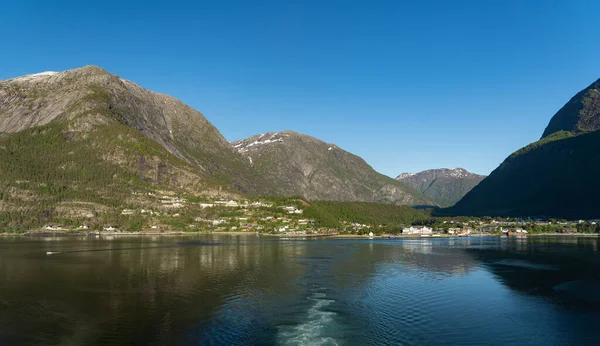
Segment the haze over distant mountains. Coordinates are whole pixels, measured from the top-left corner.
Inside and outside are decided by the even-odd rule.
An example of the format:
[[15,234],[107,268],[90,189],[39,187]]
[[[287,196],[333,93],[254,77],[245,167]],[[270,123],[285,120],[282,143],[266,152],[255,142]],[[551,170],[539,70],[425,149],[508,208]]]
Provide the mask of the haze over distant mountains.
[[462,168],[449,169],[445,168],[428,170],[416,173],[402,173],[395,179],[400,181],[421,192],[435,202],[444,207],[452,206],[485,178],[485,176],[471,173]]
[[543,216],[573,218],[600,218],[600,130],[600,79],[575,95],[552,117],[540,140],[517,151],[510,156],[484,180],[448,211],[452,214],[476,215]]

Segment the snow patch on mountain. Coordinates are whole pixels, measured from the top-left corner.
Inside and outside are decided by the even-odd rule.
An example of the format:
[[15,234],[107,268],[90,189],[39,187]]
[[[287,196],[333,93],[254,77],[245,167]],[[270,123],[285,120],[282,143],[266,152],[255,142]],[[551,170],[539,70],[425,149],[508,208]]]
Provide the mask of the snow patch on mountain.
[[40,73],[30,74],[18,77],[9,80],[16,81],[29,81],[47,77],[55,75],[59,73],[60,72],[50,71],[46,71]]
[[399,175],[396,179],[397,180],[405,179],[412,176],[416,175],[416,173],[411,173],[405,172],[407,173],[403,173]]
[[283,143],[283,139],[279,133],[272,133],[267,139],[263,139],[269,134],[263,134],[243,140],[234,143],[234,147],[237,151],[241,153],[249,151],[252,147],[268,145],[276,143]]
[[460,168],[450,169],[447,175],[454,178],[463,178],[469,176],[469,172],[468,172],[464,169]]

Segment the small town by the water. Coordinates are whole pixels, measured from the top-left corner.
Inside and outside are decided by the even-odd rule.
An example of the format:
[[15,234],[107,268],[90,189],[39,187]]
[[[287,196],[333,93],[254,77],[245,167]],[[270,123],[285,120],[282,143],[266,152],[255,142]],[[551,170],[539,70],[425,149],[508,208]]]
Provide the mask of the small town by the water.
[[315,219],[305,216],[303,208],[311,204],[302,199],[287,198],[284,203],[263,199],[249,200],[193,198],[177,195],[172,192],[158,191],[143,193],[133,192],[132,195],[141,195],[152,201],[147,208],[127,209],[118,210],[119,217],[115,219],[126,220],[133,218],[144,220],[147,227],[131,230],[116,222],[107,224],[95,222],[92,215],[79,224],[49,224],[39,228],[4,234],[40,235],[44,234],[59,235],[123,235],[132,234],[143,235],[211,233],[215,232],[252,233],[283,236],[343,236],[412,237],[437,237],[481,235],[498,235],[512,237],[524,237],[528,235],[545,234],[577,235],[588,234],[597,234],[600,229],[600,219],[580,220],[566,220],[543,218],[515,218],[483,217],[436,218],[411,224],[386,225],[361,223],[352,219],[340,220],[341,227],[319,227]]

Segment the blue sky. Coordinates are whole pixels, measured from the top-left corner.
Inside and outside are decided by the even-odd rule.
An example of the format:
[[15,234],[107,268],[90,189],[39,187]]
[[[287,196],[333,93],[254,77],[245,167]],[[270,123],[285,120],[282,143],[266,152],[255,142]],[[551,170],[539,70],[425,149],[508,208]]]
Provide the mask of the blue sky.
[[289,129],[318,137],[365,158],[377,170],[392,177],[403,172],[442,167],[461,167],[486,175],[513,151],[539,138],[552,115],[574,94],[600,77],[600,1],[513,1],[509,0],[445,1],[195,1],[126,2],[108,0],[91,4],[81,1],[21,1],[4,3],[0,12],[0,79],[49,70],[58,71],[93,64],[150,89],[172,95],[204,113],[230,141],[259,133]]

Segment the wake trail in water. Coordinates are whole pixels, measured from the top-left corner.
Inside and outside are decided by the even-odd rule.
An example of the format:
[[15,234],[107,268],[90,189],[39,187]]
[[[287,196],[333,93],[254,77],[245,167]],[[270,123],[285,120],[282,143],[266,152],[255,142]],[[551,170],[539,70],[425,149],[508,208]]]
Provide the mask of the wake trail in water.
[[202,242],[204,243],[196,242],[184,242],[171,245],[158,246],[138,247],[125,247],[113,248],[91,249],[70,250],[60,251],[47,251],[45,255],[54,255],[61,254],[78,253],[94,252],[115,251],[135,250],[152,249],[177,248],[188,246],[214,245],[221,245],[220,243]]
[[281,326],[277,336],[277,344],[282,345],[327,345],[336,346],[340,344],[333,337],[327,336],[327,332],[334,328],[336,312],[324,310],[336,300],[328,299],[325,293],[315,293],[307,298],[315,303],[307,310],[306,321],[301,324],[290,326]]

